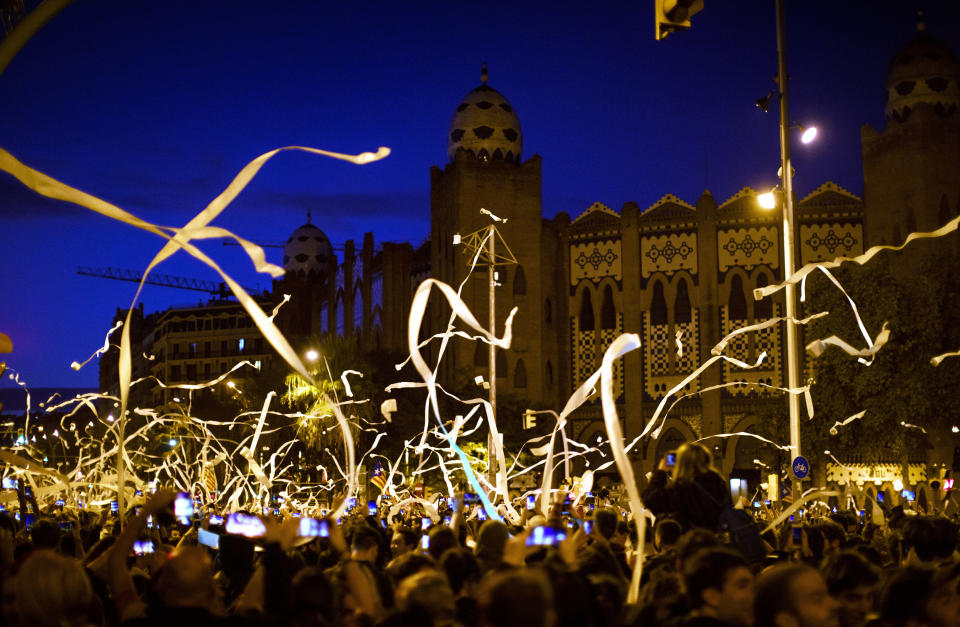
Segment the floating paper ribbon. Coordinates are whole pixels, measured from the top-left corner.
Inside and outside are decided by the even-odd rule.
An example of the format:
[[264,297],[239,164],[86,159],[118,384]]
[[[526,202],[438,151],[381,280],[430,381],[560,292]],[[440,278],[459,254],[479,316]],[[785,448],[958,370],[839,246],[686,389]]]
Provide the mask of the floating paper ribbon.
[[[711,354],[715,356],[720,355],[732,339],[739,335],[755,331],[759,331],[776,325],[782,322],[791,320],[787,317],[773,317],[762,322],[736,329],[730,333],[711,349]],[[828,312],[820,312],[799,320],[795,320],[795,324],[800,325],[805,325],[812,321],[828,315]]]
[[931,358],[930,363],[935,367],[940,365],[947,358],[960,356],[960,350],[946,353]]
[[925,434],[927,433],[924,427],[917,425],[912,424],[905,422],[901,422],[901,426],[908,429],[914,429],[919,430],[923,433]]
[[79,370],[94,358],[108,351],[110,346],[109,341],[110,335],[119,328],[123,324],[121,321],[117,321],[114,327],[113,327],[108,331],[104,340],[104,345],[96,351],[82,363],[79,363],[75,361],[71,363],[71,368],[76,371]]
[[[626,454],[622,432],[617,414],[613,389],[614,378],[613,373],[613,361],[627,352],[640,347],[639,335],[634,334],[624,334],[615,339],[604,353],[601,368],[601,397],[604,420],[612,453],[624,485],[627,491],[632,515],[637,525],[638,533],[644,534],[648,514],[642,504],[631,464]],[[627,599],[628,604],[638,602],[643,563],[643,547],[642,544],[633,572]]]
[[848,424],[858,419],[862,418],[865,414],[867,410],[864,410],[845,419],[845,420],[836,422],[833,427],[831,427],[829,431],[830,435],[834,436],[838,435],[838,427],[846,426]]
[[807,264],[795,272],[783,282],[766,286],[761,288],[757,288],[753,291],[755,300],[759,300],[767,296],[783,289],[788,285],[795,284],[804,280],[806,276],[818,268],[823,269],[836,268],[848,262],[864,265],[878,253],[885,250],[898,251],[903,249],[915,240],[941,237],[957,230],[960,223],[960,215],[932,232],[914,232],[909,234],[901,245],[881,245],[873,246],[861,255],[853,257],[838,257],[830,261]]
[[788,445],[782,445],[753,433],[747,432],[735,432],[731,433],[713,434],[694,441],[696,442],[700,442],[714,438],[743,437],[750,437],[772,445],[781,450],[789,451],[792,447]]
[[[267,161],[281,151],[296,150],[344,160],[359,164],[369,163],[386,157],[390,151],[382,146],[378,152],[349,155],[300,146],[290,146],[273,150],[258,157],[246,165],[236,176],[227,188],[185,226],[168,235],[169,230],[143,220],[111,204],[62,183],[21,163],[6,151],[0,148],[0,168],[16,177],[29,188],[43,195],[80,205],[109,217],[155,234],[169,240],[144,271],[122,329],[118,368],[120,388],[120,423],[121,433],[126,419],[131,381],[131,347],[129,330],[132,312],[150,272],[154,267],[181,248],[216,271],[250,316],[258,329],[289,365],[313,384],[312,378],[299,357],[273,323],[247,293],[211,259],[190,243],[190,239],[203,239],[213,237],[233,237],[245,251],[258,272],[266,272],[276,276],[282,273],[282,268],[266,263],[263,249],[222,229],[207,226],[246,186]],[[342,413],[335,407],[336,415],[344,434],[350,471],[348,486],[351,493],[356,490],[356,472],[352,437]],[[124,470],[118,459],[118,469]]]
[[351,398],[353,397],[353,393],[348,380],[347,377],[348,374],[352,374],[358,376],[362,378],[363,374],[357,371],[353,370],[347,370],[342,373],[340,378],[344,386],[346,395]]
[[675,341],[677,348],[677,354],[678,359],[683,357],[683,343],[682,345],[683,329],[676,330]]

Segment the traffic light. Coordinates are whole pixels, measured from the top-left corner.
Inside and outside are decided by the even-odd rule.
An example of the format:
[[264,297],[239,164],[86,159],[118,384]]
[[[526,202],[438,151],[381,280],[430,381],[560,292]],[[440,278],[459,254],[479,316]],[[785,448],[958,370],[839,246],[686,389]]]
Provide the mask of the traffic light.
[[690,17],[703,9],[703,0],[654,0],[655,10],[655,37],[658,41],[664,39],[671,33],[678,30],[684,30],[690,27]]
[[523,418],[523,429],[526,430],[536,427],[536,420],[537,418],[533,410],[529,409],[524,411]]

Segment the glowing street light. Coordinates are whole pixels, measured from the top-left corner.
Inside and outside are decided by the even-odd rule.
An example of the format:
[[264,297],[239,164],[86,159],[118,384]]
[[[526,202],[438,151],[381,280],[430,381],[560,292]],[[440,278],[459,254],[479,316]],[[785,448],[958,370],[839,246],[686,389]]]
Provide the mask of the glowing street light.
[[177,441],[175,438],[171,438],[168,443],[170,447],[174,447],[177,445]]
[[816,126],[804,127],[800,126],[801,132],[801,143],[805,144],[809,144],[815,140],[817,136],[818,130]]
[[762,209],[769,210],[776,208],[777,202],[775,189],[758,195],[757,200],[759,205]]
[[310,362],[315,362],[319,357],[319,352],[314,349],[309,349],[305,355],[306,359]]

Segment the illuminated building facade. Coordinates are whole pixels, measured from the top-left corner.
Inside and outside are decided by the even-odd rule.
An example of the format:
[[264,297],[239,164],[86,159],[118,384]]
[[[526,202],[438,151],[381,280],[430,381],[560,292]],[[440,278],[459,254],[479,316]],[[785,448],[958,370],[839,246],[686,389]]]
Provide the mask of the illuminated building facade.
[[[518,307],[511,351],[497,351],[497,393],[555,409],[598,367],[605,348],[622,332],[639,332],[643,346],[617,363],[615,392],[626,438],[636,437],[668,391],[711,356],[711,348],[734,329],[783,313],[782,293],[757,303],[751,290],[782,280],[782,225],[779,213],[759,210],[756,191],[745,187],[728,199],[717,199],[707,190],[693,202],[668,194],[649,204],[627,203],[618,212],[597,202],[572,219],[565,213],[544,220],[541,196],[541,157],[524,158],[520,119],[507,98],[488,85],[485,69],[480,84],[457,105],[448,134],[448,164],[431,168],[431,233],[426,244],[376,243],[368,232],[359,249],[347,241],[340,260],[324,233],[309,222],[294,232],[284,251],[285,277],[274,285],[274,301],[286,292],[292,295],[277,321],[292,340],[325,334],[354,335],[364,349],[406,352],[406,328],[412,294],[423,278],[432,277],[457,287],[468,272],[468,254],[454,240],[491,224],[482,208],[505,220],[495,224],[518,263],[498,268],[496,299],[498,336],[512,307]],[[960,68],[952,52],[921,32],[894,57],[888,73],[885,129],[862,128],[864,195],[862,199],[828,180],[796,201],[796,250],[799,265],[862,253],[869,245],[899,242],[912,230],[930,230],[957,215],[960,196]],[[155,374],[188,380],[223,371],[223,357],[240,358],[238,340],[254,341],[251,357],[265,360],[255,329],[207,328],[207,322],[235,314],[200,308],[166,313],[157,324]],[[706,392],[679,405],[670,415],[660,437],[634,453],[641,472],[651,470],[663,454],[681,442],[716,433],[751,430],[765,404],[782,403],[782,396],[751,385]],[[678,394],[733,382],[786,386],[780,326],[734,338],[725,353],[752,363],[764,352],[768,358],[756,369],[742,370],[728,364],[714,366]],[[469,381],[488,372],[486,344],[455,338],[442,363],[444,381]],[[604,433],[598,400],[576,412],[567,434],[581,442],[592,442]],[[732,438],[720,446],[723,472],[752,466],[758,450],[751,440]],[[463,287],[463,298],[482,324],[487,321],[489,293],[484,267]],[[420,338],[445,330],[450,311],[435,294]],[[182,327],[203,321],[203,332]],[[500,420],[521,420],[521,416],[499,416]]]

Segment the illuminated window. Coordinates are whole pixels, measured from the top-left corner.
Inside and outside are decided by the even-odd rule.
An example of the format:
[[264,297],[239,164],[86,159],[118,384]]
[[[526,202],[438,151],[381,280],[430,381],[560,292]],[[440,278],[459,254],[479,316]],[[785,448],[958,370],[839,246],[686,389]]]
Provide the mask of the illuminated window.
[[238,352],[243,352],[245,347],[245,338],[241,338],[237,340]]

